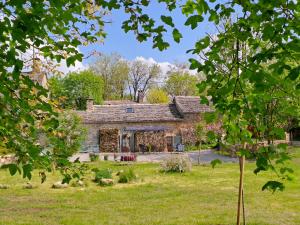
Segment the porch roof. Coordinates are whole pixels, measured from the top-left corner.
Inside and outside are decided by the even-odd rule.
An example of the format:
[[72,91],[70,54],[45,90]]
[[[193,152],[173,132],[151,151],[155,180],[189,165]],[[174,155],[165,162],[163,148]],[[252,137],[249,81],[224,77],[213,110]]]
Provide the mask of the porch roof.
[[167,126],[132,126],[128,127],[126,127],[125,126],[124,131],[161,131],[170,130],[171,128]]

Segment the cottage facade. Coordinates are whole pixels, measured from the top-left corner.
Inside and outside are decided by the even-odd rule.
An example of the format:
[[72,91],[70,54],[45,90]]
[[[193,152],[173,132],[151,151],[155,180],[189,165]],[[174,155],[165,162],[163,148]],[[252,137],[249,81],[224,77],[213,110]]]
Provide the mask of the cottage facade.
[[200,97],[184,96],[176,96],[171,104],[150,104],[130,102],[110,102],[103,105],[94,105],[91,99],[87,100],[87,111],[77,111],[78,115],[82,118],[84,124],[88,129],[88,133],[85,145],[85,151],[114,152],[145,152],[150,151],[154,152],[173,151],[180,144],[194,144],[197,140],[194,130],[195,124],[201,120],[201,113],[210,112],[213,110],[208,106],[200,104]]

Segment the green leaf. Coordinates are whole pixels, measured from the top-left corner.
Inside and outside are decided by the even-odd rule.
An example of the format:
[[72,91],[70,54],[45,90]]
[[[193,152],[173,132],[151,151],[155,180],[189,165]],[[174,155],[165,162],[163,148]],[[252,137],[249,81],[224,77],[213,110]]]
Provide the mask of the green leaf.
[[10,175],[12,176],[16,174],[16,173],[19,169],[17,165],[15,164],[8,164],[7,166],[9,169]]
[[218,23],[219,21],[219,17],[216,11],[214,10],[210,10],[210,14],[209,21],[212,21]]
[[203,96],[200,96],[200,103],[202,104],[209,105],[209,99],[208,101],[207,97]]
[[178,31],[179,30],[175,28],[175,30],[174,28],[172,35],[173,33],[173,37],[174,41],[177,41],[175,42],[179,43],[181,38],[182,38],[182,34]]
[[202,39],[197,42],[196,41],[195,47],[198,53],[199,51],[200,53],[200,51],[205,49],[205,48],[209,47],[210,43],[210,39],[207,35],[206,37]]
[[201,93],[206,89],[207,85],[207,83],[203,81],[202,82],[197,84],[196,86],[197,86],[199,93]]
[[23,165],[22,169],[23,167],[23,178],[27,178],[26,177],[30,180],[32,176],[31,171],[32,173],[32,165],[30,164],[25,164],[27,165]]
[[216,160],[212,160],[210,164],[211,164],[212,168],[215,168],[216,165],[221,164],[222,164],[222,161],[218,159],[214,159]]
[[256,160],[256,164],[257,168],[254,171],[255,174],[259,173],[261,171],[265,171],[267,170],[269,165],[268,162],[267,158],[261,155],[260,154]]
[[203,21],[205,19],[200,15],[194,15],[192,16],[191,16],[186,20],[185,25],[187,26],[191,26],[192,29],[195,29],[198,25],[198,23]]
[[263,33],[262,37],[264,41],[265,39],[265,41],[271,38],[273,38],[274,34],[274,30],[272,25],[270,23],[267,27],[266,25],[264,31],[263,29]]
[[189,59],[190,64],[190,68],[191,70],[198,69],[201,65],[199,61],[195,59],[191,58],[192,59]]
[[283,191],[285,187],[284,187],[283,183],[276,181],[269,181],[262,187],[262,191],[267,190],[269,190],[273,192],[273,193],[278,190],[281,191]]
[[75,66],[76,57],[72,56],[71,56],[67,58],[66,61],[67,67],[70,67],[71,65]]
[[294,68],[289,72],[288,77],[289,79],[293,80],[293,81],[297,79],[300,73],[300,66],[299,66],[295,68]]
[[174,27],[174,24],[172,18],[173,17],[167,16],[162,15],[161,18],[162,21],[166,24],[172,27]]

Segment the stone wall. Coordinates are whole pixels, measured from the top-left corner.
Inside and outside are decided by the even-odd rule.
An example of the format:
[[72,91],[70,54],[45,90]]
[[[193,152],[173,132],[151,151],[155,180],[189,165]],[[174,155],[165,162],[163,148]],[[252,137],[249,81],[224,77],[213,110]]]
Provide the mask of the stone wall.
[[[138,150],[138,144],[144,144],[148,145],[157,142],[159,147],[160,151],[166,151],[166,142],[165,138],[166,134],[169,136],[181,135],[182,137],[183,144],[195,144],[197,139],[194,133],[194,128],[196,123],[201,120],[199,114],[188,114],[183,121],[179,122],[155,122],[133,123],[116,123],[94,124],[84,124],[87,128],[88,132],[87,137],[85,142],[85,146],[94,147],[99,149],[99,142],[100,130],[111,129],[115,130],[114,134],[106,141],[105,147],[100,147],[100,151],[107,151],[110,149],[114,149],[114,151],[118,151],[119,144],[118,139],[119,131],[126,127],[133,126],[165,126],[171,128],[163,135],[159,134],[146,134],[152,132],[145,132],[145,135],[139,134],[136,136],[144,136],[140,142],[136,144],[136,150]],[[144,140],[150,140],[147,142]],[[152,140],[155,139],[155,141]]]
[[181,130],[182,142],[185,145],[195,145],[198,139],[196,135],[195,134],[195,128],[192,126],[188,127],[190,126],[186,126],[179,129]]
[[143,145],[147,147],[149,150],[149,145],[150,147],[152,152],[160,152],[167,151],[167,144],[164,131],[149,131],[145,132],[136,132],[135,135],[136,144],[135,149],[138,151],[140,151],[139,145]]
[[100,152],[118,152],[119,148],[119,130],[117,129],[100,129],[99,134],[100,142],[99,149],[100,147]]
[[95,124],[89,123],[91,124],[84,124],[87,129],[87,136],[84,143],[84,146],[99,146],[99,131],[102,129],[114,129],[121,130],[126,127],[131,126],[166,126],[171,128],[171,132],[173,132],[173,130],[179,130],[180,124],[182,123],[178,122],[152,122],[146,123],[117,123]]

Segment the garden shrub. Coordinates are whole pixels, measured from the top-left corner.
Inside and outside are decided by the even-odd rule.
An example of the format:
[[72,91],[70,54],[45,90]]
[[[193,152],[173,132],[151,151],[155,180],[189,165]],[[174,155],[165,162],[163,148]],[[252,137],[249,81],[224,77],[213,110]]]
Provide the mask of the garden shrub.
[[95,174],[94,182],[98,182],[97,183],[101,182],[101,179],[112,179],[112,171],[109,169],[104,169],[100,170],[96,168],[94,168],[93,171]]
[[71,156],[79,151],[82,146],[84,140],[85,140],[87,132],[86,128],[82,125],[80,117],[76,113],[68,111],[63,111],[65,112],[60,113],[58,117],[59,126],[54,131],[47,133],[45,143],[46,141],[46,146],[53,154],[59,158],[66,158]]
[[99,160],[99,155],[95,153],[90,153],[89,156],[91,162],[94,162]]
[[192,167],[191,161],[190,160],[188,156],[180,155],[171,155],[165,160],[161,163],[161,168],[163,172],[181,172],[179,173],[190,171]]
[[121,183],[128,183],[137,179],[137,177],[133,169],[131,168],[128,169],[123,171],[120,171],[119,175],[119,179],[118,182]]

